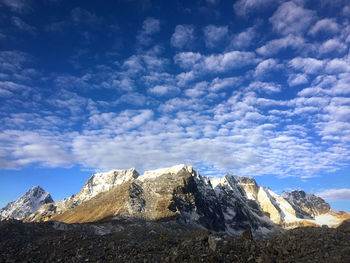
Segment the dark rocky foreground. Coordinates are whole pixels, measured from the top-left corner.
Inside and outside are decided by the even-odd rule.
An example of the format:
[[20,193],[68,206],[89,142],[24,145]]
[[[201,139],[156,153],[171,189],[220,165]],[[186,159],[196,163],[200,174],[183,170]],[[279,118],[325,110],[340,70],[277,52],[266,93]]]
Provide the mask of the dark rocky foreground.
[[252,238],[249,230],[245,231],[241,237],[234,238],[224,234],[203,230],[185,229],[171,223],[161,222],[117,222],[118,226],[111,226],[118,230],[111,234],[97,235],[93,232],[103,225],[91,225],[87,224],[67,225],[52,222],[44,223],[23,223],[19,221],[5,221],[0,223],[0,262],[153,262],[350,262],[350,222],[346,221],[336,229],[309,227],[297,228],[280,234],[269,240],[256,240]]

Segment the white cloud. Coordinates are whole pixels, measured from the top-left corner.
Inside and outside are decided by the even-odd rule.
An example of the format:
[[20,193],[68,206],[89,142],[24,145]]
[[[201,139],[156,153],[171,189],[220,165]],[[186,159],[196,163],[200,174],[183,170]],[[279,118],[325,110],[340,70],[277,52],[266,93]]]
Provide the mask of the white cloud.
[[189,97],[200,97],[206,94],[208,89],[208,82],[204,81],[201,82],[197,83],[196,82],[195,86],[185,90],[185,95]]
[[231,88],[231,89],[240,85],[242,81],[240,78],[236,77],[230,77],[228,78],[217,78],[213,79],[209,87],[210,91],[217,92],[224,89]]
[[176,87],[177,86],[161,85],[157,85],[147,90],[149,91],[149,92],[157,96],[172,96],[176,95],[180,92],[180,88]]
[[143,24],[142,29],[145,34],[150,35],[157,33],[160,31],[160,21],[158,19],[152,18],[148,18],[144,20]]
[[345,5],[347,6],[344,6],[342,10],[342,14],[345,16],[350,16],[350,5]]
[[336,58],[329,61],[326,66],[326,72],[331,73],[335,73],[350,72],[350,64],[346,61],[342,59],[338,59]]
[[255,82],[251,82],[247,88],[247,90],[251,90],[259,92],[273,93],[282,91],[281,90],[281,85],[275,83],[269,82],[253,81]]
[[149,45],[152,40],[152,36],[160,31],[160,22],[158,19],[152,18],[146,18],[143,23],[142,30],[138,33],[137,38],[140,43],[144,45]]
[[126,70],[129,74],[137,74],[143,71],[144,71],[144,67],[143,67],[141,58],[138,56],[134,55],[128,58],[128,59],[124,61],[122,68]]
[[177,25],[173,34],[170,41],[172,46],[179,49],[190,48],[194,43],[195,38],[194,33],[194,26],[192,25]]
[[79,7],[75,7],[77,8],[72,9],[70,13],[70,17],[72,22],[77,23],[90,24],[92,25],[98,23],[100,19],[94,14],[87,10]]
[[317,196],[319,196],[328,201],[350,201],[350,189],[342,188],[344,189],[328,189],[324,190],[321,192],[316,193]]
[[174,59],[177,64],[186,69],[191,68],[192,76],[195,72],[200,75],[202,74],[209,73],[227,72],[233,69],[243,67],[250,65],[253,65],[258,62],[258,60],[253,52],[232,51],[220,54],[214,54],[206,56],[198,53],[188,52],[184,52],[176,55]]
[[337,39],[329,39],[322,44],[319,50],[321,54],[326,54],[334,52],[338,54],[342,54],[343,53],[347,50],[347,46]]
[[216,47],[218,45],[222,44],[222,43],[225,39],[228,33],[228,26],[221,26],[207,25],[203,30],[205,39],[205,43],[207,47],[212,48]]
[[305,32],[314,19],[315,15],[315,12],[304,8],[298,5],[291,1],[282,4],[276,11],[270,19],[269,19],[273,27],[274,31],[284,35],[292,34],[299,35]]
[[307,74],[315,74],[320,72],[323,68],[325,63],[324,62],[324,61],[313,58],[306,58],[296,57],[289,61],[288,65],[293,68],[299,70],[300,70]]
[[232,52],[227,52],[222,54],[216,55],[210,55],[205,57],[202,61],[201,65],[198,65],[198,70],[200,70],[202,66],[203,68],[210,72],[225,72],[235,68],[243,67],[248,65],[255,64],[257,61],[254,53],[252,52],[230,51]]
[[233,6],[234,9],[236,14],[242,16],[246,16],[252,13],[267,9],[271,7],[271,6],[275,6],[278,3],[282,1],[278,0],[238,0]]
[[274,55],[280,52],[289,48],[296,50],[300,49],[304,46],[305,42],[303,38],[297,36],[291,35],[286,36],[280,39],[276,39],[268,41],[267,43],[256,50],[258,54],[266,56],[269,56]]
[[138,106],[142,106],[146,104],[147,100],[147,97],[140,93],[136,92],[128,92],[119,97],[115,102],[117,104],[126,104]]
[[74,157],[68,152],[66,143],[60,138],[52,134],[50,135],[40,135],[40,134],[28,131],[6,130],[0,134],[0,142],[8,141],[12,142],[9,144],[3,144],[7,152],[7,157],[11,159],[11,162],[8,158],[3,165],[6,167],[12,167],[17,168],[34,163],[38,163],[46,167],[59,167],[70,166],[74,161]]
[[303,74],[293,74],[289,76],[288,81],[289,86],[296,86],[308,83],[309,80],[308,79],[307,75]]
[[30,9],[29,2],[26,0],[1,0],[0,3],[2,5],[8,6],[12,11],[18,12],[20,13],[28,11]]
[[320,20],[310,29],[308,33],[313,36],[320,35],[324,36],[324,34],[331,35],[336,34],[339,30],[339,26],[334,19],[325,18],[325,19]]
[[282,65],[279,65],[277,60],[275,59],[270,59],[272,58],[268,59],[267,59],[259,63],[256,68],[254,74],[255,77],[260,78],[265,78],[273,71],[280,70]]
[[12,19],[11,18],[13,24],[19,29],[23,31],[27,32],[31,34],[35,34],[36,33],[36,29],[35,27],[28,24],[24,22],[21,18],[13,16]]
[[253,26],[242,32],[234,36],[231,41],[230,46],[231,48],[240,49],[246,48],[250,46],[253,42],[253,40],[257,38],[256,26]]
[[176,64],[179,64],[179,66],[185,69],[189,69],[193,67],[201,60],[202,56],[200,53],[186,52],[183,52],[179,53],[174,56],[174,60]]
[[10,51],[0,51],[0,68],[2,72],[20,73],[23,68],[24,68],[25,64],[31,61],[32,60],[30,56],[26,53],[20,51],[14,50]]
[[154,114],[152,110],[126,110],[119,113],[109,112],[107,113],[95,114],[89,117],[88,125],[94,128],[105,127],[107,123],[114,131],[114,133],[118,134],[129,130],[134,129],[142,125],[148,121],[151,120]]

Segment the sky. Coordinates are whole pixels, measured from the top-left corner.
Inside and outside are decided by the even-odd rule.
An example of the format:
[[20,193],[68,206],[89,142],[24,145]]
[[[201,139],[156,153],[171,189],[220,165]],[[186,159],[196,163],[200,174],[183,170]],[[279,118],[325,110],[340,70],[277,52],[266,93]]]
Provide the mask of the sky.
[[84,1],[48,0],[0,0],[0,207],[22,195],[32,186],[41,184],[57,201],[78,192],[88,178],[95,172],[135,167],[139,172],[183,163],[194,166],[203,176],[222,176],[227,173],[254,177],[260,185],[268,186],[277,193],[299,189],[322,196],[336,209],[350,212],[350,3],[346,0],[208,0],[148,1],[126,0]]

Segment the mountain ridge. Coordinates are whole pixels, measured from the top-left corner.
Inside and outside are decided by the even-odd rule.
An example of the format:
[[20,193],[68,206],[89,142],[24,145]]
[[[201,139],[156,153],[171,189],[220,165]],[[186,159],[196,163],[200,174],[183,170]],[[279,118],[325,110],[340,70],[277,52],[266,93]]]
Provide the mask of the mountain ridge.
[[202,228],[227,233],[233,236],[241,234],[245,229],[250,228],[255,236],[266,237],[283,228],[291,228],[310,225],[319,226],[326,225],[333,227],[339,224],[346,218],[350,218],[349,214],[335,211],[321,198],[302,192],[285,193],[278,195],[266,187],[259,186],[254,178],[237,176],[228,174],[220,178],[211,178],[200,175],[193,167],[182,164],[174,166],[145,172],[141,175],[133,168],[126,170],[113,170],[92,175],[83,186],[79,193],[61,201],[44,204],[37,210],[26,217],[24,221],[28,222],[59,221],[67,223],[80,223],[95,222],[120,218],[138,218],[144,220],[172,220],[184,226]]
[[0,219],[5,218],[3,219],[10,218],[18,219],[20,220],[25,218],[31,214],[39,209],[41,205],[54,202],[50,194],[44,190],[41,186],[37,185],[28,190],[24,195],[14,201],[8,203],[5,207],[0,210]]

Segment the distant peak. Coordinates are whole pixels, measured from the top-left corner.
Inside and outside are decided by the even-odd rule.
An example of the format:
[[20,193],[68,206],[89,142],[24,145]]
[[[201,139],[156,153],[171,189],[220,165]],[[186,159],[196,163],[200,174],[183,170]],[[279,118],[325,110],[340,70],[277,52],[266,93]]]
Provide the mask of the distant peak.
[[143,176],[149,177],[150,176],[155,176],[164,174],[169,173],[173,174],[177,174],[179,171],[184,170],[190,173],[191,173],[194,171],[193,166],[187,166],[184,164],[180,164],[178,165],[172,166],[170,167],[147,171],[144,172]]
[[39,185],[35,185],[37,186],[33,186],[30,190],[45,190]]

